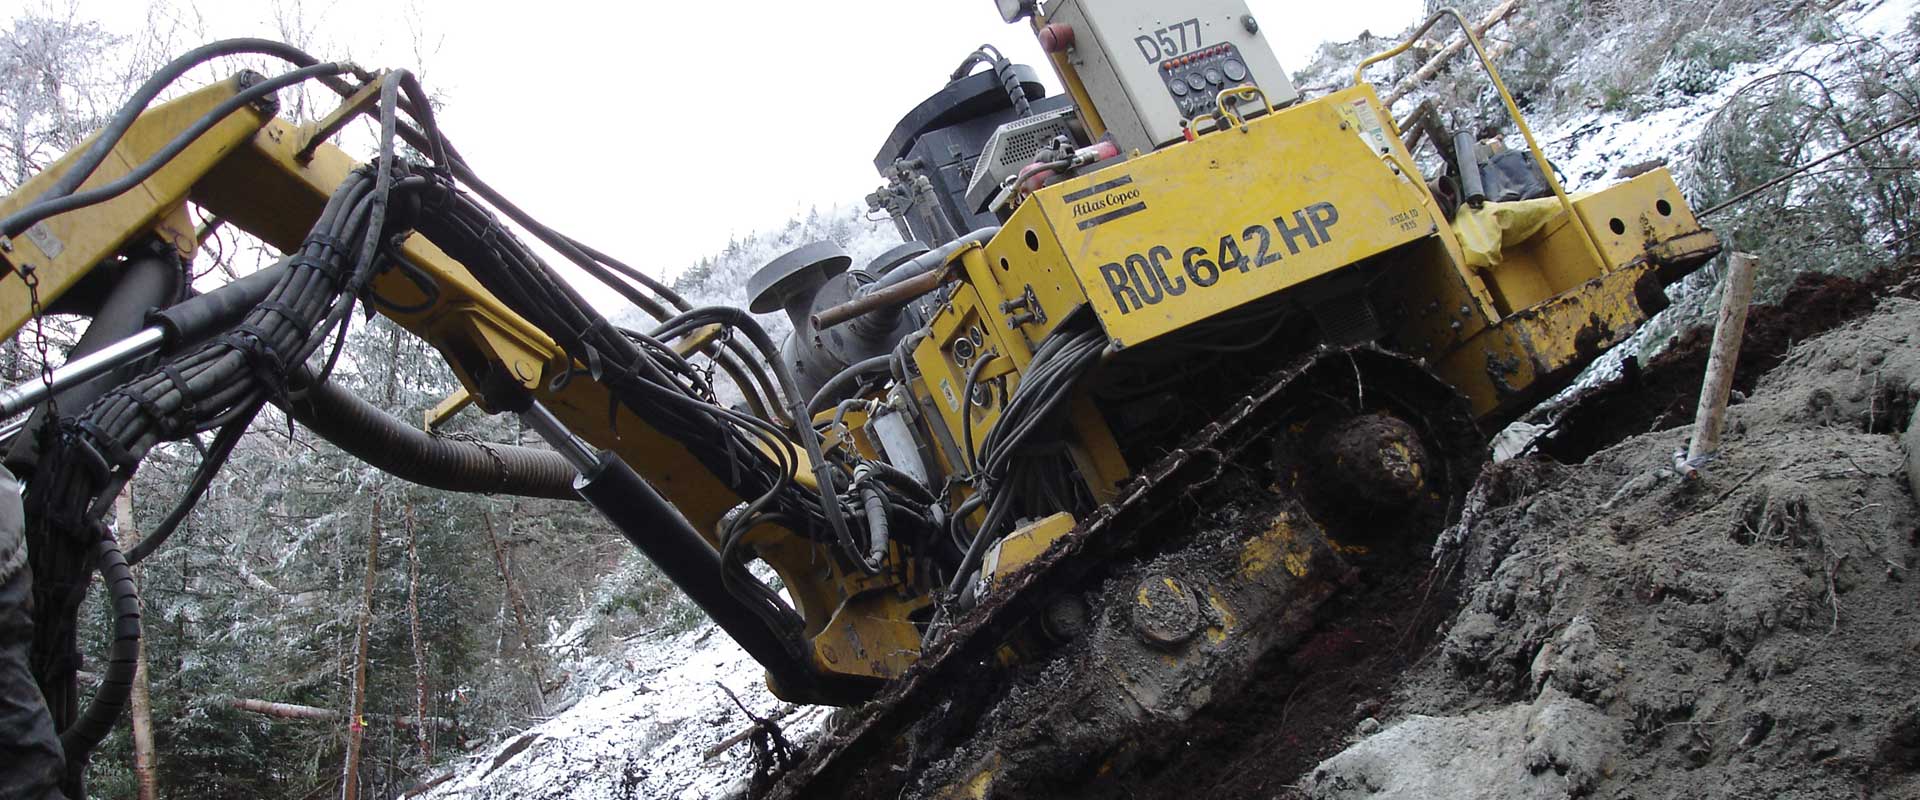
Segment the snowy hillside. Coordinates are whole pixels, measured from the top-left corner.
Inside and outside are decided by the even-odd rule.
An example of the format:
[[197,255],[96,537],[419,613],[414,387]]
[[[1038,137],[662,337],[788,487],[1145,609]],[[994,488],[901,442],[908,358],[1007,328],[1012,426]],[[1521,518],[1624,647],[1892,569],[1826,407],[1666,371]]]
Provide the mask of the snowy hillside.
[[[710,624],[702,623],[689,632],[650,634],[624,645],[624,654],[590,656],[575,671],[597,675],[590,694],[554,718],[479,753],[459,776],[437,787],[428,797],[531,798],[717,797],[739,782],[752,768],[749,747],[740,745],[708,762],[702,752],[748,724],[716,683],[730,688],[756,714],[767,715],[780,706],[765,690],[756,666]],[[1608,95],[1620,83],[1587,90],[1560,85],[1558,97],[1538,100],[1530,120],[1573,191],[1597,188],[1615,179],[1622,168],[1657,160],[1668,163],[1690,192],[1698,192],[1692,160],[1698,139],[1713,125],[1718,111],[1752,82],[1793,70],[1839,85],[1890,56],[1897,64],[1912,64],[1920,42],[1915,0],[1856,0],[1831,6],[1815,25],[1793,17],[1765,43],[1702,62],[1671,58],[1632,93]],[[891,224],[866,222],[857,206],[836,206],[792,220],[784,228],[747,235],[680,274],[675,286],[697,304],[745,305],[745,278],[775,256],[806,242],[831,238],[849,251],[856,267],[898,242]],[[1323,61],[1301,72],[1308,76],[1336,75],[1360,47],[1323,50]],[[782,725],[796,739],[822,725],[826,714],[812,709],[789,717]],[[1716,277],[1708,270],[1680,291],[1701,295]],[[773,314],[761,318],[778,340],[788,330],[785,319]],[[1556,69],[1599,69],[1592,64],[1562,61]],[[1302,79],[1302,86],[1322,85],[1315,79]],[[1618,352],[1638,352],[1638,342]],[[1591,51],[1608,52],[1604,41]]]

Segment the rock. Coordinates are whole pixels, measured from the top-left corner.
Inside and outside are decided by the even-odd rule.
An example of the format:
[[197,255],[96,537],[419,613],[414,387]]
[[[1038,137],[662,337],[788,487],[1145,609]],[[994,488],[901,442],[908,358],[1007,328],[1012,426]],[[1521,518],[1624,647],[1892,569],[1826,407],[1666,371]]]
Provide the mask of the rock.
[[1549,687],[1536,701],[1455,717],[1415,716],[1402,720],[1318,765],[1311,774],[1305,795],[1316,800],[1424,800],[1428,798],[1526,800],[1550,800],[1585,795],[1610,769],[1611,760],[1623,741],[1624,724],[1585,702]]
[[1533,667],[1534,691],[1538,693],[1549,685],[1583,701],[1604,706],[1613,699],[1613,689],[1624,674],[1624,667],[1618,655],[1599,643],[1598,633],[1590,619],[1583,615],[1574,618],[1556,640],[1542,649]]

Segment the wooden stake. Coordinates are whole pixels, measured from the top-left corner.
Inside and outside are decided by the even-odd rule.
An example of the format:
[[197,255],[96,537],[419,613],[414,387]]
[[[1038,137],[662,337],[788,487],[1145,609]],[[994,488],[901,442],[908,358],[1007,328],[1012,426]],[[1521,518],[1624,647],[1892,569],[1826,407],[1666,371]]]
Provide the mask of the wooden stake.
[[1723,298],[1717,318],[1714,337],[1699,402],[1694,429],[1685,462],[1696,469],[1717,451],[1754,286],[1757,258],[1751,254],[1736,252],[1730,258]]

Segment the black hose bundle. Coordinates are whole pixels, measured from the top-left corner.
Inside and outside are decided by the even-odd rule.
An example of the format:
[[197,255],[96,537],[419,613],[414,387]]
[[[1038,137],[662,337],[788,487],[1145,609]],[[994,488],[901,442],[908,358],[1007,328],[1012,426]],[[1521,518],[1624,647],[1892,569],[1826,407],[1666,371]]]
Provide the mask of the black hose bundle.
[[[216,428],[226,428],[222,440],[233,440],[265,403],[286,393],[286,376],[318,350],[332,330],[342,328],[356,300],[378,269],[379,246],[390,231],[388,205],[429,185],[427,180],[406,174],[395,158],[392,138],[401,79],[384,87],[380,107],[385,138],[376,164],[353,171],[331,197],[307,237],[261,302],[235,328],[106,393],[75,417],[50,427],[53,439],[26,486],[35,604],[34,672],[67,742],[67,759],[78,770],[125,703],[115,701],[116,685],[106,684],[85,715],[80,715],[73,680],[78,658],[74,616],[84,596],[102,526],[98,521],[150,449],[161,442]],[[99,162],[92,154],[126,133],[119,120],[134,118],[151,97],[144,89],[121,113],[59,185],[0,224],[10,231],[61,211],[103,201],[128,187],[113,185],[110,191],[73,192]],[[208,53],[283,51],[244,43],[204,47],[155,76],[178,75]],[[344,65],[310,65],[260,86],[282,86],[313,77],[348,71]],[[179,152],[170,146],[133,172],[149,172]],[[230,443],[202,467],[203,476],[217,469]],[[77,770],[69,776],[68,787],[78,787]],[[124,566],[125,560],[114,547],[110,555]],[[191,496],[204,489],[204,480],[197,480]]]
[[[405,71],[395,71],[381,85],[378,108],[380,156],[344,179],[265,295],[234,327],[105,394],[77,417],[61,421],[45,457],[28,482],[36,610],[34,670],[57,721],[68,724],[70,762],[84,765],[100,728],[120,713],[109,690],[81,717],[72,689],[76,653],[73,622],[99,542],[100,518],[147,453],[159,443],[218,428],[221,432],[177,508],[136,558],[153,552],[197,500],[260,408],[277,402],[315,426],[356,430],[371,440],[406,445],[402,461],[446,465],[459,489],[485,473],[478,459],[505,460],[533,492],[551,496],[570,476],[549,453],[414,441],[325,384],[338,357],[348,318],[377,273],[395,263],[394,241],[415,230],[467,266],[489,291],[554,340],[582,370],[607,386],[615,403],[678,442],[747,502],[722,531],[722,581],[777,631],[789,632],[798,648],[801,620],[776,591],[747,572],[742,537],[756,527],[774,523],[834,545],[854,564],[868,564],[855,537],[833,465],[825,462],[801,397],[772,340],[748,313],[731,308],[693,308],[663,285],[538,223],[481,181],[441,136],[419,83]],[[200,48],[169,64],[123,107],[64,178],[34,202],[0,221],[0,230],[14,235],[48,216],[110,199],[163,166],[204,130],[244,104],[304,80],[317,79],[345,95],[355,90],[336,77],[357,70],[346,64],[323,64],[288,45],[237,39]],[[246,88],[123,179],[85,192],[76,191],[164,86],[198,63],[234,53],[262,53],[292,60],[300,68]],[[617,329],[478,203],[454,186],[456,179],[587,272],[663,321],[652,334]],[[754,414],[720,405],[705,374],[664,342],[710,323],[732,333],[712,355],[746,395]],[[395,158],[396,140],[427,154],[428,168],[411,167]],[[792,436],[813,465],[817,490],[793,479],[801,469]],[[305,364],[333,337],[335,349],[309,379]],[[638,291],[641,286],[666,299],[678,314]],[[514,397],[489,398],[511,409]]]
[[[821,489],[812,492],[792,480],[798,466],[786,433],[768,420],[723,407],[703,388],[700,372],[654,335],[618,329],[469,197],[442,184],[434,196],[423,201],[441,211],[421,218],[417,230],[460,262],[493,294],[555,341],[590,377],[608,388],[615,401],[658,431],[676,440],[741,497],[749,498],[744,512],[731,516],[721,537],[727,549],[749,530],[778,518],[804,534],[826,536],[857,560],[858,551],[842,510],[832,469],[814,470]],[[805,410],[791,374],[781,363],[773,341],[750,315],[738,309],[714,307],[689,310],[655,331],[667,336],[705,324],[720,324],[743,334],[773,368],[794,419],[805,419]],[[773,591],[748,575],[737,559],[728,563],[729,581],[754,594],[756,607],[771,624],[797,631],[800,617]],[[821,464],[818,436],[810,425],[800,425],[798,438],[810,463]],[[607,409],[611,420],[618,409]]]
[[1011,474],[1023,450],[1034,443],[1036,435],[1054,423],[1081,376],[1096,363],[1106,347],[1105,334],[1085,313],[1065,321],[1049,335],[1036,352],[993,429],[982,439],[973,477],[976,493],[949,518],[949,525],[956,525],[983,502],[987,509],[982,525],[975,531],[948,586],[948,595],[958,597],[988,546],[1011,519],[1020,493],[1009,489],[1011,485],[1026,482]]

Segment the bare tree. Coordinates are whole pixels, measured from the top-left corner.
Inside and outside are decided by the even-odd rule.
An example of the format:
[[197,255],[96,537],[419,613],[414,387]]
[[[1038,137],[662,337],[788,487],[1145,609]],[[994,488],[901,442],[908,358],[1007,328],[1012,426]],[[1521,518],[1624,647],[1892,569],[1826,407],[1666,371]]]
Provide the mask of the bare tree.
[[[136,779],[138,800],[154,800],[157,796],[157,778],[146,641],[144,636],[140,641],[136,655],[136,670],[129,700],[131,721],[131,737],[133,753],[133,769]],[[133,517],[133,488],[130,483],[116,499],[116,527],[119,543],[123,550],[130,550],[140,543],[141,536]],[[136,586],[139,581],[139,570],[137,566],[133,570]]]

